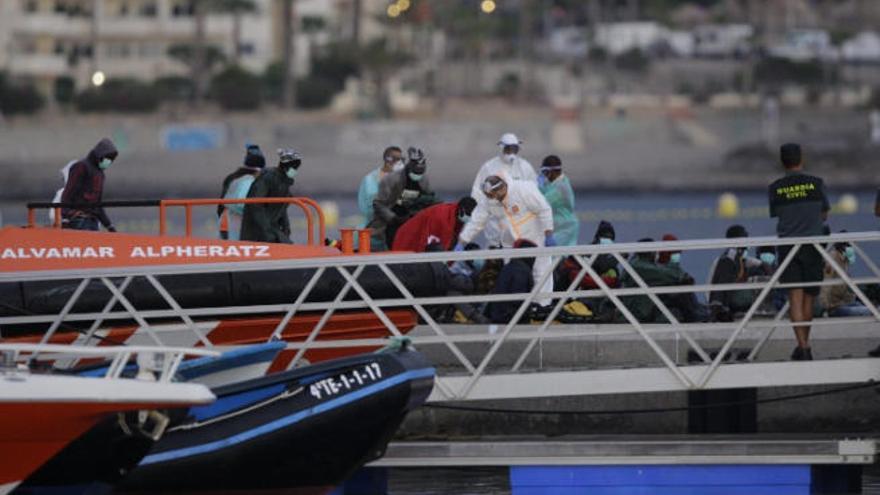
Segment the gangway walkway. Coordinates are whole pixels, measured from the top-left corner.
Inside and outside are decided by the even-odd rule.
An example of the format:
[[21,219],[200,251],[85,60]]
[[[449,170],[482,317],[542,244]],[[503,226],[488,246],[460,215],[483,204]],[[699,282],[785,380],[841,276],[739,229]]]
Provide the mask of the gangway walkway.
[[[780,332],[790,333],[786,307],[779,308],[775,316],[758,318],[758,309],[773,290],[791,287],[779,282],[779,276],[800,249],[817,249],[840,278],[804,285],[819,286],[845,284],[870,311],[870,316],[857,318],[817,318],[813,323],[814,328],[832,328],[844,337],[851,328],[869,329],[880,343],[880,313],[860,287],[880,283],[880,269],[864,248],[880,242],[880,232],[836,234],[824,237],[784,239],[784,244],[794,246],[767,280],[723,285],[704,284],[649,287],[629,263],[628,255],[645,252],[710,250],[721,254],[725,249],[782,245],[778,238],[745,238],[442,253],[360,255],[286,260],[90,269],[0,273],[0,283],[64,280],[76,285],[59,314],[0,317],[0,334],[6,325],[40,324],[50,326],[46,340],[65,323],[80,322],[89,326],[79,343],[95,343],[107,321],[133,320],[137,336],[154,344],[185,345],[180,336],[185,334],[189,344],[211,345],[210,330],[222,318],[269,314],[283,315],[272,337],[278,337],[294,316],[305,313],[321,315],[304,341],[287,344],[296,354],[291,366],[300,365],[307,350],[349,347],[382,347],[389,339],[321,340],[321,332],[334,312],[350,310],[369,310],[387,327],[389,337],[403,337],[404,333],[385,312],[391,309],[412,308],[424,323],[410,338],[417,348],[446,355],[448,365],[440,367],[431,401],[450,401],[662,391],[686,391],[746,387],[763,387],[862,382],[880,379],[880,360],[853,355],[807,362],[776,361],[765,356],[766,344]],[[528,257],[552,255],[554,266],[568,256],[581,266],[575,281],[550,293],[540,292],[544,280],[537,280],[530,293],[499,295],[450,295],[440,286],[436,295],[416,297],[394,269],[402,264],[431,263],[442,272],[453,261]],[[182,307],[163,282],[163,276],[239,272],[269,272],[300,269],[309,275],[303,291],[291,295],[288,303],[217,307]],[[663,300],[666,295],[731,290],[754,290],[755,301],[742,317],[727,323],[681,323]],[[532,358],[544,344],[595,340],[599,335],[619,335],[633,338],[632,349],[650,357],[649,361],[623,360],[616,364],[599,366],[590,362],[535,364]],[[519,306],[512,320],[481,333],[461,331],[462,325],[438,322],[432,315],[431,307],[461,303],[476,304],[515,300]],[[624,324],[599,324],[557,325],[552,323],[569,298],[607,298],[624,320]],[[611,256],[638,286],[626,288],[609,288],[592,266],[599,256]],[[167,309],[138,309],[124,293],[136,278],[147,281],[167,304]],[[834,243],[850,243],[869,275],[851,278],[826,250]],[[80,313],[72,310],[89,284],[103,284],[113,295],[101,312]],[[664,323],[640,323],[626,303],[634,296],[648,297],[665,318]],[[336,271],[345,283],[332,300],[314,300],[310,296],[321,277]],[[520,325],[532,302],[547,296],[556,300],[546,321],[532,325]],[[398,294],[381,296],[370,293],[378,278],[395,288]],[[728,362],[729,352],[743,348],[749,351],[742,361]],[[692,359],[687,359],[667,344],[670,339],[685,346]],[[586,290],[578,288],[581,277],[590,276],[599,288]]]

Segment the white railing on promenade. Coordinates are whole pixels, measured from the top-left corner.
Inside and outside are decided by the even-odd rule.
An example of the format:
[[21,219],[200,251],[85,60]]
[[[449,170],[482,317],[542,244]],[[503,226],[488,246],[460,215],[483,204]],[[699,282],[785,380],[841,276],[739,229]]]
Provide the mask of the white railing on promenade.
[[[413,308],[434,335],[411,338],[417,346],[443,345],[453,354],[460,366],[453,370],[441,370],[437,385],[443,398],[466,400],[479,382],[495,372],[497,354],[504,344],[527,342],[507,374],[525,371],[524,362],[541,339],[574,339],[624,333],[639,336],[683,391],[708,388],[730,349],[743,338],[745,329],[764,331],[763,337],[750,344],[749,361],[755,361],[776,327],[781,326],[786,315],[784,306],[772,320],[754,318],[759,308],[772,290],[792,287],[846,285],[870,311],[870,317],[817,319],[813,326],[840,326],[842,331],[854,322],[876,324],[880,338],[880,313],[859,286],[880,283],[880,269],[864,247],[880,245],[880,231],[805,238],[739,238],[504,250],[330,257],[292,260],[52,271],[0,273],[0,283],[57,280],[79,280],[75,290],[57,314],[0,317],[0,336],[5,325],[50,324],[42,342],[46,342],[66,322],[88,322],[87,337],[93,336],[107,320],[131,320],[158,345],[163,345],[163,330],[191,331],[202,345],[212,345],[204,322],[235,315],[283,314],[272,336],[277,337],[296,314],[320,312],[321,317],[303,342],[291,342],[288,347],[298,351],[292,365],[299,363],[308,349],[382,345],[383,339],[318,340],[322,330],[336,311],[358,309],[371,311],[387,327],[390,337],[404,334],[385,313],[385,309]],[[394,265],[508,258],[528,258],[552,255],[554,269],[564,257],[573,257],[581,267],[574,281],[549,293],[541,292],[544,280],[537,280],[529,293],[413,296],[408,284],[393,271]],[[720,254],[724,249],[778,245],[793,246],[767,281],[727,284],[704,284],[649,287],[632,267],[628,258],[632,253],[709,250]],[[283,269],[314,269],[313,274],[303,290],[286,303],[242,306],[182,308],[161,281],[161,276],[205,273],[275,271]],[[743,317],[728,323],[681,323],[663,300],[662,295],[747,290],[756,291],[756,298]],[[477,336],[456,334],[454,324],[437,322],[425,306],[465,303],[476,304],[514,300],[520,304],[510,321],[500,324],[498,332]],[[567,300],[574,298],[606,298],[629,326],[622,330],[618,324],[606,330],[600,325],[565,325],[564,332],[550,326]],[[839,278],[806,284],[781,284],[778,277],[801,249],[817,249]],[[670,356],[655,339],[663,333],[680,336],[701,360],[702,371],[696,376]],[[170,309],[138,309],[124,294],[133,279],[144,278],[156,289]],[[825,251],[831,244],[844,242],[853,246],[857,257],[867,268],[868,276],[852,277]],[[621,276],[626,272],[637,287],[609,288],[592,266],[601,254],[615,257]],[[101,312],[78,313],[71,310],[92,281],[101,283],[112,294]],[[376,267],[401,295],[393,297],[373,297],[358,279],[367,266]],[[346,283],[332,301],[306,302],[322,276],[329,271],[337,271]],[[626,296],[647,296],[667,322],[644,324],[635,317],[625,302]],[[518,324],[533,301],[544,298],[555,299],[547,319],[525,333]],[[713,332],[724,338],[724,344],[714,357],[701,346],[696,333]],[[480,341],[492,343],[477,361],[471,361],[461,349],[461,344]],[[579,289],[579,282],[583,276],[592,277],[598,289]],[[455,389],[443,380],[444,374],[457,377]],[[169,317],[179,320],[179,324],[167,324]],[[119,304],[123,311],[113,310]]]

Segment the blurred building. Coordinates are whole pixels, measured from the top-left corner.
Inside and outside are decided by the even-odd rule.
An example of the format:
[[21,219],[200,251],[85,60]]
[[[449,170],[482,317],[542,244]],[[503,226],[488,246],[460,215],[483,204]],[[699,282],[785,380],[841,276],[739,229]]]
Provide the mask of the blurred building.
[[[54,79],[64,76],[72,77],[79,87],[88,84],[95,71],[102,71],[109,78],[123,77],[151,81],[164,76],[187,75],[189,68],[183,61],[170,55],[168,50],[175,46],[193,46],[196,29],[193,0],[1,0],[0,5],[0,69],[15,77],[29,79],[48,92]],[[280,59],[283,51],[282,0],[252,0],[253,9],[233,13],[221,10],[222,1],[208,0],[204,28],[205,43],[223,53],[227,61],[237,56],[240,65],[253,72],[262,72],[270,64]],[[354,25],[351,9],[353,1],[297,0],[295,4],[296,27],[295,60],[298,75],[308,71],[310,45],[316,41],[315,31],[338,32]],[[379,0],[362,0],[361,37],[373,36],[376,29],[371,20],[376,9],[385,9]]]

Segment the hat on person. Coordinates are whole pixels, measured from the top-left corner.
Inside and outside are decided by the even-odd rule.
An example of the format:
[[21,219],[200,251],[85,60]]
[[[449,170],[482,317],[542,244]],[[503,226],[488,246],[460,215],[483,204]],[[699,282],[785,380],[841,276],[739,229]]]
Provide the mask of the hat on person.
[[248,144],[246,147],[246,153],[242,164],[246,167],[254,169],[261,169],[265,167],[265,158],[259,146],[254,144]]
[[518,146],[522,144],[522,143],[516,135],[512,133],[504,133],[499,140],[498,145],[503,147],[506,146]]
[[291,148],[279,148],[277,152],[279,156],[279,164],[286,164],[291,163],[295,166],[298,166],[301,162],[301,155],[295,150]]
[[739,238],[748,237],[748,233],[746,229],[741,225],[737,224],[729,227],[726,232],[726,238]]
[[594,236],[594,243],[598,242],[598,238],[607,238],[612,240],[616,240],[616,235],[615,230],[612,224],[605,220],[601,220],[597,228],[596,232]]
[[[670,260],[672,254],[681,252],[679,249],[674,251],[662,251],[658,253],[658,262],[662,264],[667,264]],[[674,241],[678,239],[676,235],[667,233],[662,236],[662,241]]]

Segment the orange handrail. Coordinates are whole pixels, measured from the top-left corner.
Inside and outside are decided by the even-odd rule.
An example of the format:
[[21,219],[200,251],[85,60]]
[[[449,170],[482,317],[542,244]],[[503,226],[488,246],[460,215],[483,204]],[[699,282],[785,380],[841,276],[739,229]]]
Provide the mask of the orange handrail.
[[[308,230],[308,245],[320,245],[326,237],[326,225],[323,211],[316,201],[307,197],[286,197],[282,198],[259,198],[225,199],[204,198],[194,199],[136,200],[122,201],[112,201],[84,204],[74,204],[39,202],[28,203],[28,212],[27,219],[29,227],[35,227],[37,223],[35,210],[39,208],[52,208],[56,211],[53,227],[61,228],[61,206],[74,207],[114,206],[123,207],[159,207],[159,235],[165,235],[167,231],[167,208],[178,206],[185,208],[186,227],[186,236],[191,238],[193,231],[192,210],[194,206],[235,204],[268,204],[283,203],[296,205],[302,210],[306,217]],[[317,219],[317,240],[315,234],[315,223],[312,215],[313,211]]]
[[[186,214],[186,237],[192,237],[192,207],[197,206],[235,204],[274,204],[281,203],[297,205],[304,213],[307,221],[308,235],[308,245],[318,245],[322,242],[325,232],[325,222],[322,210],[317,203],[309,198],[278,197],[274,198],[213,199],[170,199],[160,200],[159,207],[159,235],[165,235],[166,231],[167,207],[181,206],[185,208]],[[318,220],[320,240],[315,240],[315,227],[310,207],[316,210]]]

